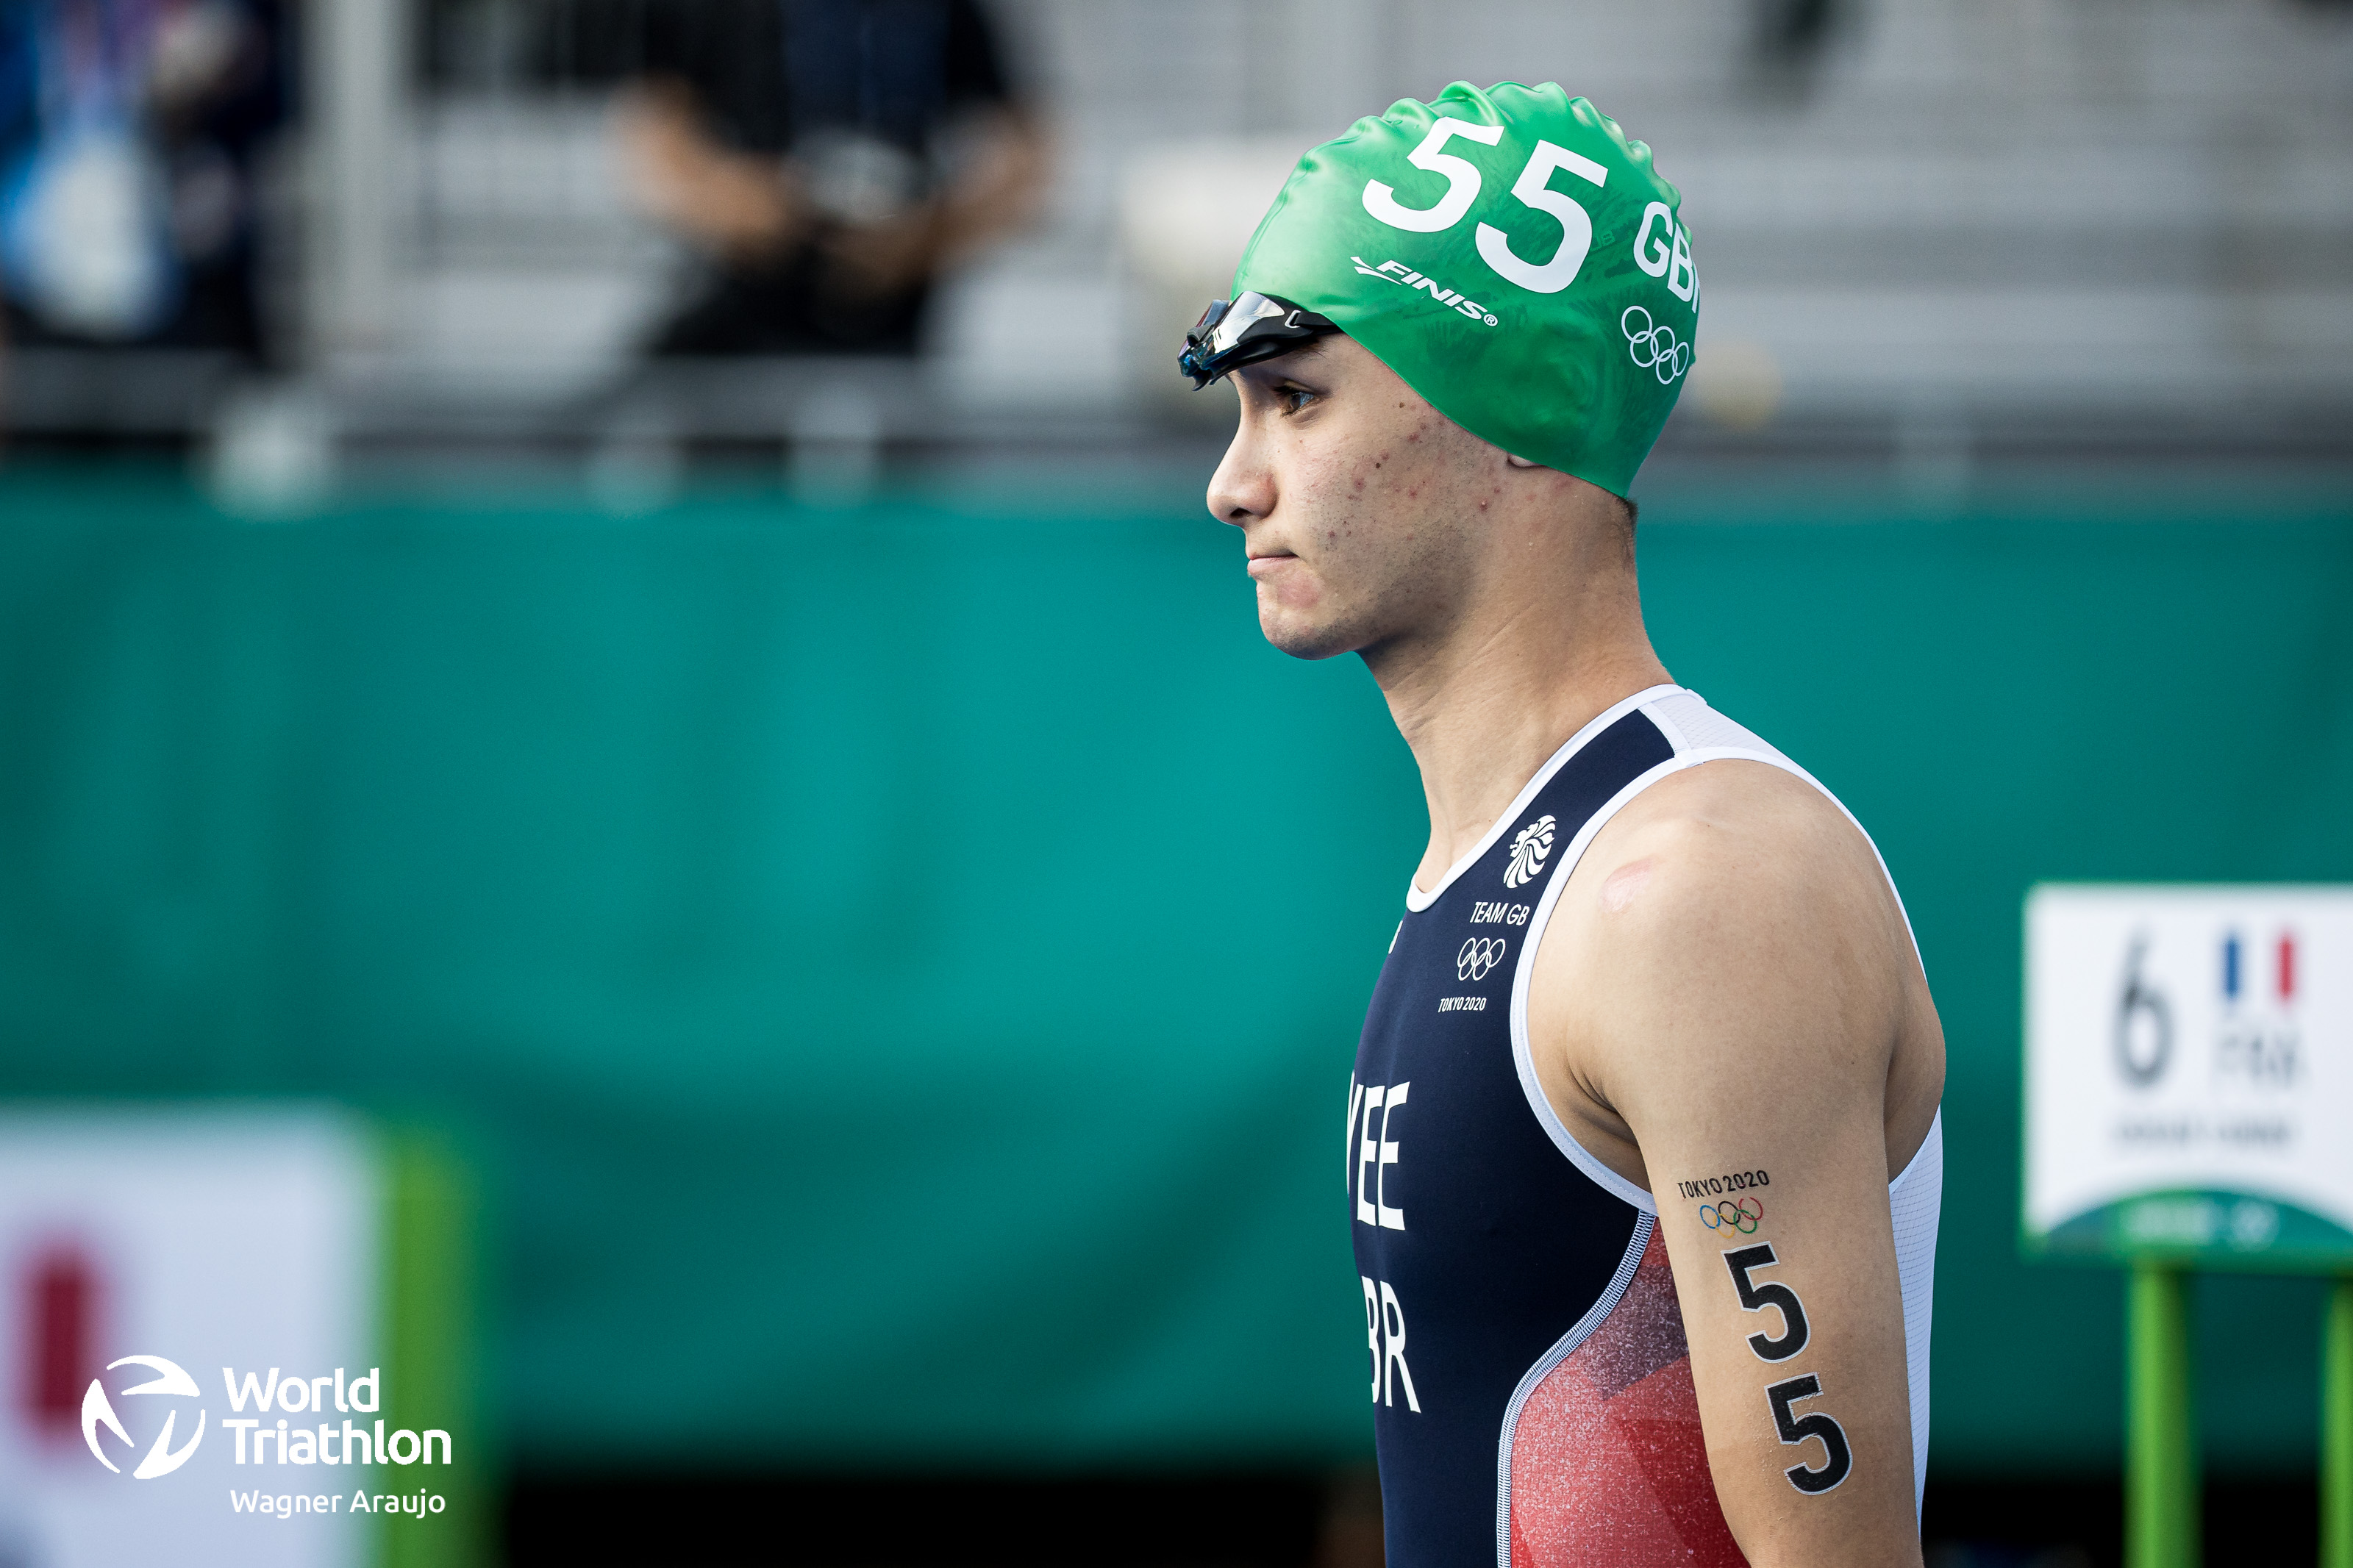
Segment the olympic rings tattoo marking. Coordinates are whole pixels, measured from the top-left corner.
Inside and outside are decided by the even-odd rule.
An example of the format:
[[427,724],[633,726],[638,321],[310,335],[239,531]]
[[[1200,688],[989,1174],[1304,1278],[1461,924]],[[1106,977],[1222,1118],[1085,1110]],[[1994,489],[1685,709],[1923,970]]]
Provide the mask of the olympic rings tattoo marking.
[[1731,1229],[1744,1235],[1755,1233],[1762,1218],[1762,1201],[1752,1196],[1736,1201],[1728,1199],[1700,1206],[1699,1215],[1704,1225],[1711,1229]]

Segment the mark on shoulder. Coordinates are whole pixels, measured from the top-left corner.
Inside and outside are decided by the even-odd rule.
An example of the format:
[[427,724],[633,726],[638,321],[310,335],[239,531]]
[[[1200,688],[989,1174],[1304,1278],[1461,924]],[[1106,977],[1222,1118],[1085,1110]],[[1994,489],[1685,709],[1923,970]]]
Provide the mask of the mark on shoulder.
[[1638,795],[1602,830],[1588,858],[1604,912],[1625,913],[1641,901],[1656,906],[1680,893],[1719,899],[1727,891],[1777,892],[1808,901],[1846,883],[1876,891],[1884,888],[1876,858],[1858,828],[1837,805],[1806,780],[1766,763],[1729,758],[1700,764],[1661,780]]
[[1575,1135],[1621,1176],[1649,1184],[1636,1131],[1642,1106],[1659,1114],[1661,1071],[1674,1082],[1846,1084],[1883,1099],[1889,1170],[1899,1170],[1926,1136],[1943,1082],[1942,1037],[1895,898],[1867,837],[1841,809],[1806,779],[1764,763],[1725,758],[1672,773],[1642,791],[1603,827],[1572,872],[1535,958],[1526,1015],[1536,1074],[1552,1105]]
[[1618,867],[1604,880],[1600,899],[1602,909],[1609,913],[1621,913],[1641,895],[1650,880],[1657,864],[1655,856],[1644,856]]
[[1546,943],[1553,972],[1576,971],[1576,984],[1597,996],[1675,976],[1687,986],[1700,972],[1693,963],[1705,954],[1704,972],[1729,984],[1759,984],[1793,964],[1910,968],[1910,944],[1901,911],[1869,842],[1838,805],[1806,780],[1770,764],[1729,759],[1702,764],[1660,780],[1633,799],[1602,829],[1563,891],[1564,944]]

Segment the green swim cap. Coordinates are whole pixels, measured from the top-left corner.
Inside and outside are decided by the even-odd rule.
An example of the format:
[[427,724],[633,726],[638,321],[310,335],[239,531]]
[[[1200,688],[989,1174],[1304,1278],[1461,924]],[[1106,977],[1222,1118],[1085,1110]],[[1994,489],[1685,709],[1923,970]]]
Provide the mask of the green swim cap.
[[1652,171],[1650,151],[1582,98],[1570,99],[1558,85],[1454,83],[1430,104],[1409,99],[1303,155],[1239,264],[1233,289],[1275,296],[1329,318],[1457,424],[1509,452],[1624,495],[1672,407],[1693,359],[1699,288],[1677,190]]

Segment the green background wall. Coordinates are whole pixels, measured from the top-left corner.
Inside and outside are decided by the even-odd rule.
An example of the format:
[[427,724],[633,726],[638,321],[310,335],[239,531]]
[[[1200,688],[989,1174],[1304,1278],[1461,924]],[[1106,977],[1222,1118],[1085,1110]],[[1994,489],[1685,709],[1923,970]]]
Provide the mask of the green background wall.
[[[1424,828],[1412,765],[1360,665],[1296,665],[1259,642],[1236,544],[1180,483],[1095,503],[908,496],[857,512],[799,512],[771,496],[710,494],[633,521],[542,500],[385,500],[290,526],[220,519],[169,476],[19,470],[0,477],[0,1092],[28,1096],[310,1096],[450,1123],[477,1150],[491,1202],[494,1404],[525,1463],[1018,1467],[1321,1461],[1368,1447],[1338,1146],[1354,1037]],[[2353,879],[2353,509],[2285,498],[2170,496],[2152,521],[2106,497],[2042,495],[1934,521],[1853,495],[1810,522],[1797,505],[1694,491],[1653,502],[1641,549],[1654,638],[1675,675],[1806,763],[1873,828],[1909,900],[1952,1046],[1932,1459],[1945,1471],[2113,1468],[2118,1452],[2121,1297],[2114,1277],[2015,1260],[2020,900],[2035,879]],[[2320,1295],[2307,1281],[2232,1279],[2201,1287],[2209,1453],[2226,1468],[2309,1463]]]

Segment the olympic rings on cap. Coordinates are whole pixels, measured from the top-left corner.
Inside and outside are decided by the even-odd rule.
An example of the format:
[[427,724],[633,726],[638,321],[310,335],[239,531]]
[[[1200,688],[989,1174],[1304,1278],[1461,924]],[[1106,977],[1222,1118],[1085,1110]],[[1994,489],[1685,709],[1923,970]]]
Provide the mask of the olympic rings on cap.
[[1711,1229],[1732,1228],[1740,1234],[1754,1234],[1762,1219],[1761,1200],[1747,1196],[1737,1201],[1727,1199],[1700,1206],[1699,1215],[1705,1226]]
[[[1692,344],[1679,341],[1672,327],[1655,321],[1644,306],[1630,305],[1621,313],[1621,331],[1629,342],[1630,357],[1639,368],[1652,369],[1662,385],[1670,384],[1688,369],[1693,355]],[[1631,318],[1639,314],[1645,324],[1639,330],[1631,326]]]

